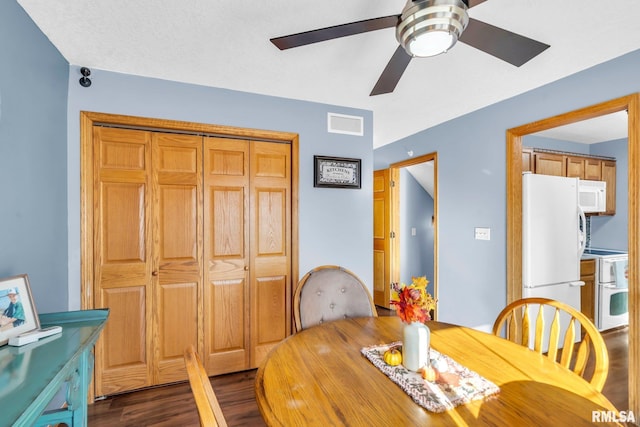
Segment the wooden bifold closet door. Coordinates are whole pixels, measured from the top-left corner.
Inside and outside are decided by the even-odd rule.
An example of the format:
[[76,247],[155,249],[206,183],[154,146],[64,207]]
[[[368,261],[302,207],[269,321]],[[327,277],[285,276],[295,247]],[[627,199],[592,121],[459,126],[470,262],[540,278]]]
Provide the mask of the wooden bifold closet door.
[[290,333],[291,260],[291,149],[289,144],[251,141],[95,126],[93,137],[94,210],[93,215],[94,243],[94,306],[110,308],[110,318],[96,347],[96,396],[104,395],[187,379],[183,358],[184,349],[193,344],[198,350],[210,375],[256,367],[270,348]]
[[289,334],[290,327],[291,299],[291,174],[290,145],[285,144],[206,137],[205,142],[205,281],[207,285],[205,289],[205,350],[210,375],[256,367],[272,347]]

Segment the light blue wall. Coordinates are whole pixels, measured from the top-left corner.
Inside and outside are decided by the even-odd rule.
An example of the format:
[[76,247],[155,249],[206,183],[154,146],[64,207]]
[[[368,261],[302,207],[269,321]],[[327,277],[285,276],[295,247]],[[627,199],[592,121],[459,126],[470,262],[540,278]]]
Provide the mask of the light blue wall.
[[[414,276],[426,276],[429,281],[429,290],[433,295],[434,261],[434,230],[431,222],[434,206],[433,199],[427,192],[406,169],[400,169],[400,252],[400,273],[401,282],[409,284]],[[416,228],[416,235],[411,234],[411,228]]]
[[[79,111],[88,111],[176,120],[299,133],[300,184],[299,195],[299,268],[301,276],[314,267],[325,264],[341,265],[356,273],[371,288],[373,272],[372,215],[372,113],[368,111],[259,95],[115,73],[92,69],[92,84],[88,89],[78,85],[79,67],[72,66],[69,71],[68,138],[69,248],[70,270],[69,306],[73,309],[80,306],[80,182]],[[313,188],[313,155],[328,155],[362,159],[362,189]],[[327,115],[328,111],[364,117],[365,133],[363,137],[327,133]]]
[[628,139],[623,139],[590,145],[590,154],[607,156],[616,158],[616,214],[613,216],[595,216],[591,217],[591,246],[611,249],[628,250]]
[[66,115],[68,64],[15,1],[2,0],[0,4],[0,278],[28,273],[37,312],[42,312],[67,310],[67,232],[66,147],[67,142]]
[[[438,152],[439,296],[439,320],[487,329],[506,302],[506,150],[505,133],[507,129],[639,91],[640,50],[628,54],[558,81],[444,123],[375,150],[374,155],[374,169],[382,169],[406,159],[407,151],[413,150],[415,156],[433,152]],[[491,227],[491,241],[474,240],[474,227]]]
[[528,135],[523,138],[522,145],[526,147],[546,149],[563,151],[584,154],[589,154],[589,145],[566,141],[532,135]]

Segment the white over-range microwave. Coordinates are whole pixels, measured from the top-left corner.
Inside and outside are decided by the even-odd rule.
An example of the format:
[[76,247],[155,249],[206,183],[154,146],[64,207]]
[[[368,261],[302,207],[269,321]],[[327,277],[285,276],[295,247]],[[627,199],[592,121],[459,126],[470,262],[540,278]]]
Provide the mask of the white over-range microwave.
[[606,182],[602,181],[583,180],[579,180],[578,190],[579,194],[579,204],[584,213],[589,213],[606,212]]

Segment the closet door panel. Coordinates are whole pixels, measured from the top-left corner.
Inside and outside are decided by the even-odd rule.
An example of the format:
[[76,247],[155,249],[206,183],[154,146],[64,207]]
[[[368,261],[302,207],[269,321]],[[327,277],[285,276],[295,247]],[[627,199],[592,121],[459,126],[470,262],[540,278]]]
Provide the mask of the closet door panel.
[[245,308],[247,304],[246,297],[246,282],[242,279],[214,279],[210,285],[210,295],[209,306],[213,308],[207,319],[207,324],[210,325],[207,341],[210,354],[211,372],[219,373],[226,372],[233,372],[247,369],[247,329]]
[[163,308],[158,313],[158,330],[156,352],[158,360],[155,383],[160,384],[179,381],[187,379],[185,369],[180,364],[184,365],[184,350],[192,343],[197,344],[198,290],[198,282],[178,283],[174,280],[167,280],[167,283],[160,282],[158,293],[159,300],[158,305]]
[[287,196],[286,189],[256,188],[254,191],[256,203],[255,208],[257,211],[257,231],[256,235],[257,241],[257,256],[271,256],[286,255],[286,210]]
[[264,142],[252,142],[250,150],[251,157],[250,168],[251,175],[250,184],[251,263],[249,267],[252,299],[251,304],[251,346],[252,350],[250,366],[257,367],[272,348],[289,334],[291,326],[291,255],[290,236],[291,224],[291,186],[290,145]]
[[112,182],[103,181],[100,187],[101,202],[100,219],[101,226],[100,239],[100,280],[104,287],[127,285],[132,280],[139,281],[145,279],[147,271],[146,221],[145,220],[147,207],[145,203],[146,185],[142,183]]
[[[148,386],[150,382],[147,366],[147,332],[145,315],[146,309],[146,293],[144,287],[130,287],[104,289],[101,296],[105,306],[110,308],[108,324],[110,326],[103,331],[102,339],[108,343],[109,349],[118,349],[118,351],[103,351],[102,364],[107,369],[101,382],[102,394],[107,394],[122,391],[125,384],[128,390]],[[127,330],[131,333],[122,333]]]
[[94,303],[96,308],[110,308],[110,315],[102,337],[96,345],[96,370],[102,374],[96,377],[96,395],[99,396],[152,385],[153,368],[151,342],[152,330],[152,294],[150,288],[152,265],[152,242],[150,229],[151,155],[150,134],[144,131],[94,127],[94,198],[96,205],[94,212]]
[[209,375],[213,375],[247,369],[249,361],[249,326],[247,318],[250,298],[249,290],[249,255],[247,243],[249,239],[248,212],[249,162],[249,143],[245,141],[211,137],[206,137],[204,143],[204,210],[205,284],[204,292],[205,298],[204,317],[205,340],[204,344],[205,366]]
[[196,185],[174,185],[165,183],[159,185],[158,223],[159,256],[163,268],[168,268],[166,264],[176,263],[175,269],[184,270],[185,265],[189,268],[197,267],[198,259],[197,233],[199,228],[198,224],[197,209],[198,197]]
[[210,216],[214,222],[213,229],[217,231],[213,236],[212,241],[211,253],[216,260],[230,259],[243,260],[245,251],[245,223],[242,221],[245,216],[244,208],[245,202],[245,189],[242,187],[226,187],[214,185],[211,189],[211,198],[212,202]]
[[201,204],[202,180],[202,140],[201,136],[153,133],[154,207],[154,243],[155,264],[152,276],[155,306],[154,336],[155,362],[155,383],[160,384],[188,379],[183,359],[184,350],[191,345],[198,347],[198,332],[201,309],[198,297],[201,293],[202,283],[202,247],[200,235],[202,228]]
[[286,307],[286,286],[287,274],[281,274],[270,277],[262,277],[257,280],[257,288],[259,293],[256,297],[260,304],[258,304],[257,323],[257,341],[260,343],[270,343],[281,340],[287,336],[286,329],[286,318],[282,315],[283,307]]

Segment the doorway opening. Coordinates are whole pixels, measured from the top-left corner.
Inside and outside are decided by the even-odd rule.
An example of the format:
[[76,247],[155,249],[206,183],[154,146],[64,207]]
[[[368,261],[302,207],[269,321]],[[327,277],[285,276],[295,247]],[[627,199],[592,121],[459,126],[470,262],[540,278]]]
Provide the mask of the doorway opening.
[[[388,169],[375,171],[374,176],[374,301],[376,305],[389,308],[390,290],[390,283],[411,283],[412,277],[425,276],[429,282],[427,290],[437,301],[438,287],[438,274],[437,251],[438,246],[437,219],[437,153],[432,153],[392,164]],[[437,320],[437,307],[433,317]]]
[[[633,94],[548,118],[507,130],[507,304],[522,297],[522,188],[523,148],[522,140],[524,136],[554,128],[626,110],[628,114],[628,227],[629,261],[629,360],[636,360],[640,355],[640,342],[637,331],[640,326],[640,296],[638,292],[640,241],[640,216],[637,211],[640,201],[640,94]],[[629,395],[629,410],[640,413],[640,383],[636,379],[640,373],[640,366],[631,362],[628,367],[629,373],[628,391]]]

